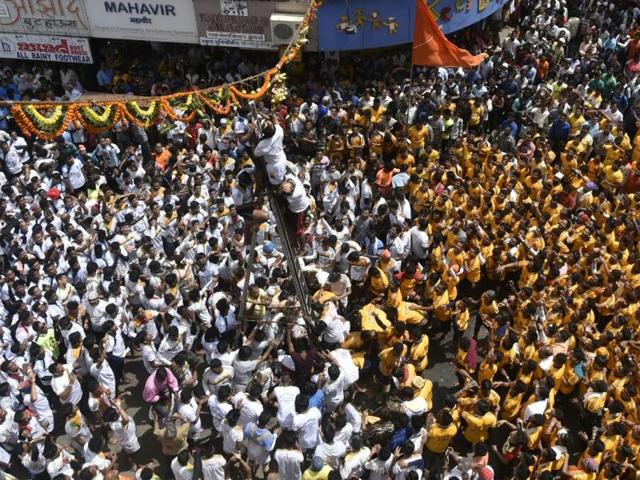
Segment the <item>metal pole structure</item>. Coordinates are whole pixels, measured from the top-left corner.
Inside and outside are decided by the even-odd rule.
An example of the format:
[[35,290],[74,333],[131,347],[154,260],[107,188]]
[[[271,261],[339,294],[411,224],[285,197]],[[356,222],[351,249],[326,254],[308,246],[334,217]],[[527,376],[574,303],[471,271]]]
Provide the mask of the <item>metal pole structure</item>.
[[246,304],[250,279],[255,259],[255,252],[257,240],[257,233],[259,225],[254,223],[251,227],[251,237],[250,248],[247,254],[248,258],[246,264],[245,275],[239,308],[238,317],[243,327],[245,323],[244,315],[246,308]]
[[270,208],[274,215],[276,222],[276,226],[278,234],[282,240],[283,252],[287,261],[290,277],[294,284],[295,290],[302,309],[303,316],[308,323],[311,319],[311,310],[308,298],[308,291],[305,278],[300,266],[296,253],[291,244],[286,227],[283,213],[279,203],[272,195],[269,195]]
[[410,59],[409,72],[410,70],[409,83],[409,93],[408,104],[407,108],[406,115],[407,124],[410,124],[415,118],[415,113],[413,118],[409,119],[411,109],[413,106],[413,74],[414,70],[413,65],[413,58],[411,54],[409,58]]

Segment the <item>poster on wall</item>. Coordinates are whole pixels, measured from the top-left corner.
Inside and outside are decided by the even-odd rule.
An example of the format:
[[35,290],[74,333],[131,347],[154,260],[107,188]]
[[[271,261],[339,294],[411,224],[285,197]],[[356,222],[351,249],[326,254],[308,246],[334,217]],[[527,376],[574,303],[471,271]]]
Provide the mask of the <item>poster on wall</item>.
[[14,59],[58,62],[91,64],[93,61],[88,39],[76,37],[64,37],[41,35],[30,35],[6,33],[0,33],[0,57]]
[[[391,2],[384,0],[352,0],[347,3],[342,0],[326,0],[318,13],[319,43],[321,50],[340,51],[382,47],[412,42],[414,30],[416,0],[395,0]],[[427,2],[444,33],[451,33],[478,22],[491,15],[505,4],[504,0],[428,0]]]
[[444,33],[448,34],[467,27],[473,24],[481,21],[494,13],[508,3],[508,0],[429,0],[428,3],[435,17]]
[[375,48],[411,42],[414,25],[415,9],[415,1],[397,0],[391,2],[387,0],[352,0],[347,3],[341,0],[326,0],[318,14],[318,22],[320,46],[321,50],[329,50],[333,51]]
[[193,1],[177,0],[149,0],[145,1],[131,0],[122,1],[106,0],[91,0],[91,7],[87,11],[91,35],[95,37],[105,38],[139,40],[178,43],[197,43],[197,32]]
[[6,33],[20,33],[33,34],[42,33],[52,35],[89,36],[89,25],[84,0],[0,0],[0,31]]
[[248,10],[248,0],[220,0],[220,9],[222,14],[224,15],[241,16],[246,17],[249,15]]
[[284,11],[288,13],[305,13],[310,0],[281,1],[232,0],[195,0],[194,3],[199,41],[200,45],[276,50],[280,47],[271,40],[271,23],[270,18],[273,13]]

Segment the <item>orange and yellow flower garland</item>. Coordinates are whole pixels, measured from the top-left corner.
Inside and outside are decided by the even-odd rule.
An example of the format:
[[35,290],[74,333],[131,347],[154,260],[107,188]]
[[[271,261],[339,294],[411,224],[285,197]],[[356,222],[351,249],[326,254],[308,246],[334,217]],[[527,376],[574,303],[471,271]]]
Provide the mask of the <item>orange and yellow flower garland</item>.
[[[11,105],[11,110],[15,121],[25,135],[50,140],[62,134],[72,122],[77,128],[83,128],[94,133],[98,133],[110,130],[119,122],[128,122],[144,129],[168,119],[174,121],[190,122],[207,110],[215,114],[224,115],[229,113],[233,105],[237,105],[242,101],[260,100],[276,85],[279,93],[273,96],[273,101],[282,101],[286,90],[283,86],[286,76],[280,71],[297,56],[304,45],[308,42],[307,37],[311,23],[316,17],[317,10],[322,4],[323,0],[313,0],[310,5],[299,28],[297,38],[286,49],[276,66],[258,76],[225,85],[192,92],[182,92],[170,95],[129,100],[36,103],[22,102],[3,102]],[[257,89],[249,92],[236,86],[261,77],[262,85]]]

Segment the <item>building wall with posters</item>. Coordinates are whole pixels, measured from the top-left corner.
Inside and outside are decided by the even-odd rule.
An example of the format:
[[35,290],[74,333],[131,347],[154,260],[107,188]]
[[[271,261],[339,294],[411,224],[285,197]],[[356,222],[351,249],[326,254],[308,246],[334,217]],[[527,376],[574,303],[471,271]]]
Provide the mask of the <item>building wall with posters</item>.
[[[296,23],[308,8],[310,0],[0,0],[0,58],[43,59],[84,63],[92,59],[87,37],[191,44],[273,50],[284,47],[287,33],[295,30]],[[416,0],[326,0],[319,11],[318,22],[312,26],[306,50],[338,51],[380,47],[412,42]],[[444,32],[450,33],[480,21],[499,10],[509,0],[427,0]]]

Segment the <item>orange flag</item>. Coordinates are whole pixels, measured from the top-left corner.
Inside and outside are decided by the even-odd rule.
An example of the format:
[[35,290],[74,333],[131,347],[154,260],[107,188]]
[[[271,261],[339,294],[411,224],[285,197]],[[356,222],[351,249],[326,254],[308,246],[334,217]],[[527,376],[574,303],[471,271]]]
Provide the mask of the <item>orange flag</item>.
[[473,55],[466,50],[460,48],[449,41],[439,27],[430,9],[424,0],[417,0],[416,16],[412,60],[413,65],[448,67],[458,67],[469,68],[474,67],[483,62],[487,54]]

